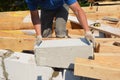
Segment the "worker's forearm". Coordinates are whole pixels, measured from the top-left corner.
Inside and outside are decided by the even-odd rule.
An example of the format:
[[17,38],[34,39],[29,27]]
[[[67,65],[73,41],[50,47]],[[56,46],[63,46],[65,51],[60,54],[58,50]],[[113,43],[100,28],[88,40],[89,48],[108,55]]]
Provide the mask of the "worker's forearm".
[[38,11],[37,10],[35,11],[30,11],[31,13],[31,19],[35,29],[36,33],[36,35],[41,35],[41,21],[40,20]]
[[35,32],[36,30],[36,35],[41,35],[41,24],[36,24],[35,26],[34,24]]
[[75,11],[77,12],[75,13],[80,23],[84,29],[85,31],[89,31],[89,29],[87,21],[86,15],[85,15],[83,10],[77,10],[79,11]]
[[86,16],[84,12],[77,2],[73,4],[72,3],[71,8],[74,12],[78,20],[84,29],[85,31],[89,31],[89,29]]

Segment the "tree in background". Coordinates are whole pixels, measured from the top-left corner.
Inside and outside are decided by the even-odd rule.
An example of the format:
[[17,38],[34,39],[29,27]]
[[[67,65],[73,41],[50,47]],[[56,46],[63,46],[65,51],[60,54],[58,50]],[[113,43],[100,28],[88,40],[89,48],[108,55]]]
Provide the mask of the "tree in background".
[[5,11],[15,11],[18,10],[16,11],[21,10],[26,10],[27,8],[27,7],[24,0],[0,0],[0,12]]

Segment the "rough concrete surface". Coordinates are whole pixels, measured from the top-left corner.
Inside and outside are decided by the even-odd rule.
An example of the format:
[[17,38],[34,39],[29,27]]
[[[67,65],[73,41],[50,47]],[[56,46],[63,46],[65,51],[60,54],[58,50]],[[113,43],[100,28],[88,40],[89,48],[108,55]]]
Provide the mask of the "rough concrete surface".
[[[36,66],[34,55],[30,54],[15,52],[13,52],[15,53],[10,56],[6,58],[4,58],[4,67],[2,62],[2,58],[0,56],[0,65],[1,65],[0,68],[0,80],[48,80],[52,77],[53,69],[49,67]],[[5,75],[2,73],[5,72]],[[0,54],[2,54],[1,52],[0,50]],[[3,50],[2,52],[4,53]],[[7,79],[4,78],[6,77]]]
[[59,68],[73,68],[74,66],[74,59],[77,57],[85,58],[89,58],[93,57],[93,46],[88,43],[86,39],[82,38],[80,39],[69,39],[53,40],[46,40],[41,43],[41,45],[35,48],[35,54],[37,65],[42,66],[58,67]]
[[3,69],[2,62],[2,58],[0,56],[0,80],[5,80],[5,78],[3,74]]
[[[53,73],[54,72],[53,68],[49,67],[41,66],[36,66],[35,58],[33,54],[29,54],[17,52],[12,52],[11,56],[10,53],[12,51],[4,50],[0,50],[0,56],[1,54],[0,61],[0,80],[79,80],[79,78],[75,76],[74,77],[73,71],[68,70],[64,69],[66,70],[63,69],[62,71],[58,71],[58,75],[55,76]],[[9,57],[8,55],[9,53]],[[3,58],[4,56],[4,60]]]
[[5,68],[4,63],[4,59],[3,61],[4,57],[4,56],[7,51],[8,50],[0,50],[0,80],[6,80],[5,75],[5,70],[4,66]]

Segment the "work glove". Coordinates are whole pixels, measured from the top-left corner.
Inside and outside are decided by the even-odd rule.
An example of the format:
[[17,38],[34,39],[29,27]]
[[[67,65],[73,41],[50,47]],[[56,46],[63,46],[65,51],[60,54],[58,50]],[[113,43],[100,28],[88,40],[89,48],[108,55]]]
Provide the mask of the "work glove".
[[93,43],[93,47],[95,47],[95,43],[93,33],[92,35],[91,31],[86,31],[85,34],[85,38],[89,41]]
[[42,42],[42,36],[40,35],[38,36],[36,36],[35,46],[39,46]]

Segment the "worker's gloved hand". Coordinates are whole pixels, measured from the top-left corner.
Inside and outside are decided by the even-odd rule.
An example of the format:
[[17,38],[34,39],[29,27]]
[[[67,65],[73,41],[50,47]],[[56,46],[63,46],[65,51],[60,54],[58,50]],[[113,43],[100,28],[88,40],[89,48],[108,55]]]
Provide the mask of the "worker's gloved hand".
[[42,42],[42,36],[40,35],[36,37],[35,46],[39,46]]
[[93,47],[95,47],[95,43],[93,33],[92,35],[91,31],[86,31],[85,34],[85,38],[91,42],[93,43]]

